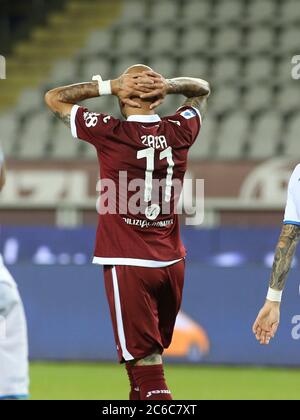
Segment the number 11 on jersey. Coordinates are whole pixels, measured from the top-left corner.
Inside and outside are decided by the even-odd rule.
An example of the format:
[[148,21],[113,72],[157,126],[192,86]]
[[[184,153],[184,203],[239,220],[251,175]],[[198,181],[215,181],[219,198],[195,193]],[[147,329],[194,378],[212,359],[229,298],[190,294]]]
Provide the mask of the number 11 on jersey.
[[[145,184],[144,197],[144,202],[150,202],[152,197],[153,179],[153,175],[155,159],[155,149],[151,148],[141,150],[137,152],[137,159],[147,158],[146,159]],[[174,163],[172,153],[172,149],[173,148],[169,147],[161,152],[160,151],[159,158],[160,160],[167,159],[167,164],[168,162],[166,181],[165,198],[164,198],[166,202],[169,202],[171,198],[171,194],[172,182]]]

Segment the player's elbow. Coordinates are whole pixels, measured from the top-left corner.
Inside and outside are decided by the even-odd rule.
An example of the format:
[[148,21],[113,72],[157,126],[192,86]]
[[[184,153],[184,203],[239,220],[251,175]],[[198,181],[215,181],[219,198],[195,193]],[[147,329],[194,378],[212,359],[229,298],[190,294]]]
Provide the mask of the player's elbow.
[[44,98],[45,100],[46,105],[53,111],[57,110],[56,109],[56,105],[58,101],[58,98],[57,93],[55,89],[54,89],[47,92],[46,93]]
[[208,97],[211,93],[211,87],[209,83],[210,82],[205,81],[204,88],[205,92],[205,96],[206,96]]

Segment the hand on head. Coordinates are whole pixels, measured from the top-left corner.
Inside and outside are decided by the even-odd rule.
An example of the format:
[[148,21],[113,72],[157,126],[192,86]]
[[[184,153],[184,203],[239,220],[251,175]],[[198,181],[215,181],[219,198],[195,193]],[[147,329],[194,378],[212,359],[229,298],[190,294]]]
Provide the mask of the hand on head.
[[114,89],[116,94],[122,103],[131,107],[140,108],[142,107],[140,101],[134,99],[148,100],[154,99],[150,106],[151,110],[160,105],[163,101],[167,93],[167,84],[165,79],[159,74],[151,70],[134,73],[126,73],[122,75],[116,80],[117,87]]

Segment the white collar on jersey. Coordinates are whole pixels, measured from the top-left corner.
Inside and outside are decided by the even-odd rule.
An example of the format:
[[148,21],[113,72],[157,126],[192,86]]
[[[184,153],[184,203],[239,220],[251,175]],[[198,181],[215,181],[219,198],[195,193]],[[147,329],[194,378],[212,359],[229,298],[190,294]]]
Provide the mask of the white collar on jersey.
[[160,117],[156,114],[152,115],[130,115],[127,119],[127,121],[135,122],[148,123],[152,123],[161,121]]

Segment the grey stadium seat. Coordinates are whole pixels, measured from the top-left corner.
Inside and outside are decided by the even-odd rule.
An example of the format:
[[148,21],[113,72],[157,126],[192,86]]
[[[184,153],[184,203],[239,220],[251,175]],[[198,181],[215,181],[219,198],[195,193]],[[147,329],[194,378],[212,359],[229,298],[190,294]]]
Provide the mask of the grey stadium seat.
[[214,78],[217,83],[234,81],[241,76],[241,72],[239,60],[235,58],[230,58],[227,57],[217,60],[213,68],[213,72]]
[[41,106],[44,106],[44,96],[40,89],[26,88],[21,93],[18,99],[18,100],[15,111],[19,114],[25,114],[29,112],[31,112],[35,110],[39,110]]
[[281,133],[282,121],[281,114],[273,111],[270,111],[260,116],[254,125],[251,130],[249,142],[249,153],[248,157],[255,159],[263,159],[268,158],[276,154],[277,149]]
[[300,13],[299,0],[286,0],[283,2],[281,2],[281,10],[280,17],[284,23],[289,24],[300,20]]
[[211,96],[209,102],[209,106],[210,112],[213,112],[219,114],[230,111],[237,108],[239,105],[239,94],[238,90],[234,87],[230,87],[225,85],[214,90],[214,92]]
[[91,80],[94,75],[98,75],[99,74],[105,79],[107,79],[111,77],[111,71],[110,73],[111,68],[110,63],[107,59],[94,59],[92,60],[86,61],[83,68],[83,72],[81,76],[83,80],[87,81]]
[[213,150],[215,142],[215,138],[217,130],[217,122],[215,118],[209,114],[203,120],[201,129],[199,135],[194,144],[191,148],[188,156],[192,159],[207,159],[211,158],[213,154]]
[[185,1],[183,5],[182,12],[182,19],[190,24],[192,24],[196,22],[206,22],[209,17],[210,14],[212,9],[212,2],[209,0],[203,0],[199,2],[199,0],[190,0],[187,2]]
[[74,83],[78,80],[78,76],[76,62],[72,60],[71,60],[63,59],[65,60],[61,60],[57,61],[51,71],[49,79],[51,83],[60,83],[58,82]]
[[181,38],[180,49],[181,53],[185,56],[195,53],[202,53],[206,51],[210,43],[210,34],[207,28],[199,28],[193,27],[185,31]]
[[141,57],[131,56],[127,56],[127,57],[119,59],[112,68],[110,74],[109,78],[115,78],[120,76],[125,70],[133,65],[138,63],[141,61],[140,58]]
[[215,38],[214,43],[213,51],[217,53],[223,53],[221,54],[230,53],[234,53],[239,51],[242,47],[242,33],[239,28],[233,27],[225,27],[218,30]]
[[151,2],[152,10],[151,19],[152,21],[155,25],[160,24],[167,22],[172,22],[176,21],[178,13],[178,5],[177,1],[169,0],[163,0],[165,1],[158,0],[154,1],[152,0]]
[[145,47],[145,41],[144,32],[140,30],[135,28],[126,27],[121,30],[118,36],[117,43],[117,56],[129,54],[133,54],[142,53]]
[[250,22],[256,23],[266,21],[272,21],[276,16],[276,12],[277,6],[275,1],[273,0],[251,0],[249,3],[248,15],[247,17]]
[[146,4],[144,1],[136,0],[127,0],[121,3],[123,3],[122,13],[121,11],[120,21],[124,23],[138,22],[143,21],[143,20],[146,16]]
[[236,159],[242,157],[245,145],[249,131],[249,121],[248,114],[242,111],[235,111],[226,118],[222,123],[219,128],[217,141],[217,145],[215,157],[222,159]]
[[73,158],[77,157],[78,153],[79,145],[79,140],[72,137],[70,129],[63,124],[58,121],[55,128],[54,132],[52,136],[52,146],[51,157],[60,159],[67,158]]
[[207,62],[205,59],[197,58],[188,58],[185,60],[181,60],[178,71],[178,75],[181,76],[197,77],[204,78],[208,77],[208,69]]
[[277,66],[277,72],[276,76],[278,81],[278,84],[287,83],[291,81],[292,77],[292,69],[295,65],[291,63],[291,54],[282,57],[278,65]]
[[275,66],[273,66],[273,63],[270,57],[264,57],[258,56],[249,61],[246,67],[245,76],[248,83],[267,81],[274,77],[275,70]]
[[173,58],[165,57],[158,57],[151,59],[148,64],[151,67],[156,71],[162,74],[164,77],[169,78],[173,77],[178,76],[176,73],[176,63]]
[[289,52],[292,53],[299,53],[300,28],[298,27],[286,27],[286,28],[282,35],[281,36],[279,44],[279,49],[285,53]]
[[290,156],[294,158],[300,156],[299,138],[300,128],[300,113],[298,113],[291,121],[283,138],[284,150],[284,154]]
[[257,86],[250,87],[244,96],[243,101],[245,109],[251,113],[260,112],[268,109],[273,106],[273,99],[272,92],[271,88],[267,85],[255,85]]
[[10,113],[0,114],[0,142],[3,148],[5,155],[9,157],[13,155],[14,151],[15,141],[18,129],[18,118],[16,114]]
[[177,43],[177,35],[175,29],[163,27],[153,31],[148,40],[149,44],[148,45],[149,50],[147,50],[147,54],[153,54],[172,53]]
[[109,30],[98,30],[91,33],[85,46],[81,51],[81,55],[88,55],[92,56],[97,54],[111,51],[112,46],[113,32]]
[[214,15],[213,17],[214,21],[222,23],[238,22],[242,19],[243,13],[245,7],[243,2],[239,0],[225,0],[227,1],[222,1],[218,2],[214,10]]
[[34,114],[33,117],[28,120],[20,136],[19,141],[19,152],[18,154],[20,158],[40,158],[44,157],[46,149],[48,137],[50,132],[51,124],[51,115],[48,111],[44,111],[39,113]]
[[298,88],[297,84],[297,80],[286,85],[283,85],[280,90],[277,96],[276,101],[278,107],[282,112],[287,113],[298,110],[299,109],[300,101],[300,97]]
[[274,36],[273,32],[270,28],[262,27],[257,27],[253,26],[252,29],[248,35],[246,43],[246,51],[249,55],[249,53],[260,53],[264,52],[269,53],[272,49],[274,45]]

